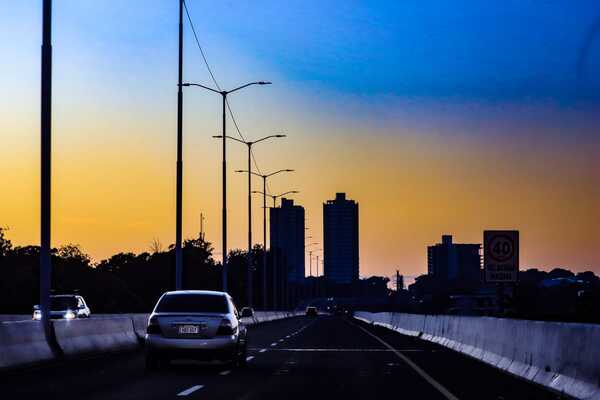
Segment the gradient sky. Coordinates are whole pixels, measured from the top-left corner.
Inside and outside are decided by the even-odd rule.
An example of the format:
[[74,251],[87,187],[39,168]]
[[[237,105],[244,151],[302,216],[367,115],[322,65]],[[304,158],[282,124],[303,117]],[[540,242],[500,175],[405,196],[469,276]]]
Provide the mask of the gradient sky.
[[[277,143],[258,144],[255,153],[262,172],[294,167],[297,173],[271,178],[270,191],[301,190],[296,200],[306,207],[312,241],[322,242],[322,202],[343,191],[360,203],[361,233],[361,275],[392,275],[396,269],[411,277],[426,271],[426,247],[448,232],[459,242],[481,242],[483,229],[508,228],[521,230],[521,266],[547,269],[558,266],[600,272],[600,208],[600,32],[600,4],[596,1],[431,1],[289,1],[215,2],[187,0],[196,29],[219,83],[226,88],[254,80],[272,80],[273,86],[248,88],[229,99],[243,132],[249,139],[280,132],[290,136]],[[166,245],[174,241],[177,38],[177,1],[59,0],[54,4],[53,171],[53,244],[79,243],[96,261],[120,251],[145,251],[154,237]],[[0,16],[0,111],[0,225],[10,227],[9,237],[18,245],[39,242],[39,92],[41,29],[41,1],[4,2]],[[198,233],[200,211],[206,215],[207,238],[220,250],[220,144],[210,137],[220,133],[220,98],[210,93],[188,88],[185,93],[184,188],[184,236],[191,237]],[[245,147],[230,144],[229,204],[231,247],[246,247],[246,180],[232,170],[245,167]],[[184,77],[188,82],[212,83],[186,24]],[[261,202],[256,197],[253,227],[258,243],[262,236]]]

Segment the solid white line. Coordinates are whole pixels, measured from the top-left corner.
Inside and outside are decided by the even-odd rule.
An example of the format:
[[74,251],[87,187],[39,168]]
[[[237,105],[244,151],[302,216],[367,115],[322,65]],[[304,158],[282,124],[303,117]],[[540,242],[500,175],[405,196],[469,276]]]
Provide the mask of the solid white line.
[[[340,348],[281,348],[273,349],[273,351],[279,351],[302,352],[392,352],[395,350],[383,349],[362,349]],[[397,350],[403,352],[422,352],[425,350],[415,349],[408,349],[404,350]]]
[[458,400],[458,398],[428,374],[411,360],[382,339],[367,330],[361,326],[348,321],[348,323],[355,326],[359,328],[373,338],[392,351],[397,356],[407,364],[424,379],[436,389],[445,397],[449,400]]
[[226,370],[219,373],[219,374],[223,376],[225,376],[229,374],[230,372],[231,374],[231,370]]
[[263,353],[267,351],[267,349],[262,349],[258,352],[261,353]]
[[253,358],[254,360],[254,356],[248,356],[247,358],[246,356],[246,361],[248,361],[248,362],[252,360]]
[[177,396],[187,396],[196,391],[204,387],[202,386],[204,385],[195,385],[177,394]]

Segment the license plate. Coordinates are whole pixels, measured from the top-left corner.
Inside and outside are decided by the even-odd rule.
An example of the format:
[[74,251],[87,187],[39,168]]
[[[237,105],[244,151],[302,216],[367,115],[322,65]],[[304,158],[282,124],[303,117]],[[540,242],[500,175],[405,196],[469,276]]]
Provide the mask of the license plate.
[[198,334],[199,330],[199,327],[196,325],[180,325],[178,330],[179,334]]

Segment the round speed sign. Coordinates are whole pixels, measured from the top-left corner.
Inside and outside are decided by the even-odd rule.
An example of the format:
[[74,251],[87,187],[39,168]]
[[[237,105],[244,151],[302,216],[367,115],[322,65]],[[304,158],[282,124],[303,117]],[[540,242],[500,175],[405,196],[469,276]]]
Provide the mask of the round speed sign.
[[506,235],[499,234],[495,236],[489,241],[487,251],[490,258],[497,262],[504,262],[511,259],[513,257],[515,250],[515,244],[512,238]]

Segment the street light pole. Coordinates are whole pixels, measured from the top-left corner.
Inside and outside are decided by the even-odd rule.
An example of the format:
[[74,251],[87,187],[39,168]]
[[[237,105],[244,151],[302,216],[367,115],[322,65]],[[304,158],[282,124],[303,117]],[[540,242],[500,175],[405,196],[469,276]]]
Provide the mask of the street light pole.
[[[282,172],[285,170],[281,170],[274,173],[263,176],[263,191],[254,191],[251,193],[262,194],[263,196],[264,213],[263,218],[263,234],[265,250],[266,252],[266,196],[272,197],[273,203],[273,208],[276,208],[276,199],[285,195],[290,194],[295,194],[300,192],[295,190],[285,192],[278,195],[272,195],[266,193],[266,179],[276,173]],[[277,249],[271,248],[272,255],[273,259],[273,308],[277,309],[277,263]],[[263,290],[266,294],[266,275],[263,282],[264,286]],[[266,266],[266,258],[264,261]],[[265,306],[266,308],[266,301]]]
[[226,141],[227,137],[226,132],[226,117],[227,95],[252,85],[268,85],[272,82],[258,81],[248,83],[228,91],[219,90],[208,87],[201,84],[193,83],[184,83],[180,86],[188,87],[192,86],[202,88],[221,95],[222,97],[222,153],[222,283],[223,291],[226,292],[228,288],[227,281],[227,205],[226,152]]
[[[248,170],[237,170],[234,172],[243,173],[248,173],[248,242],[247,265],[248,297],[248,306],[251,307],[253,302],[253,287],[251,269],[252,253],[252,225],[251,208],[252,210],[251,197],[252,192],[251,185],[251,176],[255,175],[263,178],[265,189],[266,187],[266,179],[271,176],[283,172],[291,172],[294,170],[281,170],[265,175],[251,171],[251,149],[252,145],[270,138],[281,138],[286,136],[284,135],[271,135],[252,142],[243,141],[232,137],[228,137],[231,139],[246,144],[248,147]],[[264,272],[263,275],[263,302],[266,306],[266,280]],[[266,271],[266,258],[263,256],[263,265]],[[263,230],[266,230],[266,220],[264,222]],[[264,237],[266,238],[266,233],[264,233]],[[263,204],[265,201],[263,198]],[[266,248],[264,250],[266,253]]]
[[50,252],[51,238],[51,104],[52,74],[52,49],[51,36],[52,0],[43,0],[43,33],[41,55],[41,187],[40,266],[40,276],[39,299],[42,324],[47,342],[51,343],[51,335],[49,313],[51,278],[52,269]]
[[179,35],[178,72],[177,118],[177,149],[176,172],[176,235],[175,250],[176,268],[175,287],[179,291],[182,287],[182,195],[182,186],[183,182],[182,177],[183,170],[182,161],[182,142],[183,138],[182,127],[183,97],[182,86],[183,64],[183,0],[179,0]]

